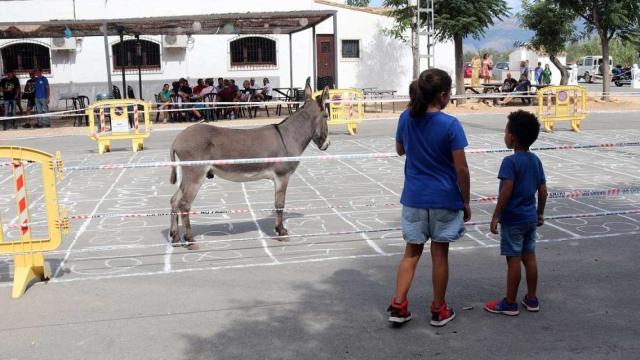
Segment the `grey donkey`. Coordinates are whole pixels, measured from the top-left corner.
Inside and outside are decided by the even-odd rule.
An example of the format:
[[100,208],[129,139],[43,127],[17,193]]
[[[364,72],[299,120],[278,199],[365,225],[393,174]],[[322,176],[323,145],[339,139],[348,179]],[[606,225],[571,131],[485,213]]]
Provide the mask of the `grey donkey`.
[[[328,114],[324,103],[328,100],[328,87],[324,89],[321,96],[314,98],[308,79],[305,89],[305,103],[299,110],[279,123],[250,129],[235,129],[218,127],[202,123],[195,124],[185,129],[177,135],[170,149],[170,160],[175,162],[176,156],[182,161],[300,156],[312,140],[322,152],[327,149],[330,143],[328,139]],[[275,206],[276,212],[275,231],[279,237],[285,237],[289,234],[283,223],[283,209],[285,205],[285,196],[289,180],[300,162],[279,162],[275,163],[187,166],[182,166],[182,178],[178,189],[171,199],[171,214],[170,235],[174,246],[178,246],[180,242],[178,223],[180,216],[184,227],[184,240],[188,249],[195,250],[200,247],[194,242],[189,216],[191,206],[205,178],[217,176],[230,181],[239,182],[255,181],[262,179],[271,179],[275,186]],[[175,184],[177,180],[176,165],[172,167],[170,183]]]

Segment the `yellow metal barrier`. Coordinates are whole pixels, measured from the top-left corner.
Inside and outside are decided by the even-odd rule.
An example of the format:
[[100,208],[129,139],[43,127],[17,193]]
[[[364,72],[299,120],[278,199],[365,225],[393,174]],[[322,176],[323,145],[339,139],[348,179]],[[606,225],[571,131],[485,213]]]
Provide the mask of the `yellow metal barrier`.
[[[331,89],[329,92],[329,100],[337,102],[329,104],[329,118],[328,125],[347,125],[347,130],[351,136],[357,134],[357,124],[361,122],[364,118],[364,96],[361,90],[355,89]],[[319,91],[314,94],[314,96],[321,95],[323,91]],[[347,103],[339,103],[344,100],[345,101],[350,101]]]
[[[114,100],[105,100],[97,101],[86,108],[86,114],[88,115],[90,123],[90,137],[98,142],[98,150],[100,154],[110,151],[110,142],[113,140],[131,140],[132,144],[132,148],[134,152],[143,150],[144,146],[144,139],[150,136],[152,128],[150,118],[151,104],[146,102],[134,99],[116,99]],[[139,113],[141,112],[144,118],[143,125],[143,130],[139,125]],[[96,111],[99,115],[99,122],[96,124]],[[132,115],[132,119],[133,127],[130,123],[130,115]],[[107,126],[107,116],[109,119],[109,126]],[[141,106],[143,111],[138,111]]]
[[586,103],[586,89],[579,86],[548,86],[537,91],[538,107],[538,118],[542,123],[546,132],[550,132],[554,130],[555,121],[571,121],[571,126],[574,132],[580,132],[581,121],[587,118]]
[[[0,222],[0,254],[13,255],[14,267],[15,266],[12,294],[12,298],[20,298],[33,279],[48,280],[50,276],[50,272],[45,263],[43,252],[57,249],[61,242],[62,230],[68,230],[68,219],[61,220],[58,205],[54,159],[50,154],[33,149],[21,147],[1,146],[0,151],[0,159],[8,158],[12,161],[14,179],[16,191],[16,199],[18,214],[19,240],[11,241],[4,240],[3,227]],[[29,214],[27,184],[25,166],[27,162],[41,165],[44,198],[46,205],[48,237],[34,240],[31,230],[31,224]]]

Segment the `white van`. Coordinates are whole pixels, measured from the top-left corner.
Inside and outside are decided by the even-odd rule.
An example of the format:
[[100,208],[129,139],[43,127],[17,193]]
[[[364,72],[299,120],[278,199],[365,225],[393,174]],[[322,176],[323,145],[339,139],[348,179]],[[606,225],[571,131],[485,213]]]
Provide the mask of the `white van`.
[[[578,80],[583,79],[588,83],[592,82],[592,76],[599,77],[603,76],[599,71],[598,66],[599,60],[601,60],[603,56],[584,56],[579,59],[577,63],[578,71]],[[609,69],[611,70],[613,63],[612,57],[609,57]]]

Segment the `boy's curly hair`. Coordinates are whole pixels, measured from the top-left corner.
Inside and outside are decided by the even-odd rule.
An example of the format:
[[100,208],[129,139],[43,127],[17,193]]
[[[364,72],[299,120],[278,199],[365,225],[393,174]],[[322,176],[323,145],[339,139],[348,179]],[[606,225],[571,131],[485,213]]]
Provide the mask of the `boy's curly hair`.
[[519,110],[509,114],[508,117],[507,130],[515,137],[518,144],[522,146],[529,147],[537,140],[540,129],[540,124],[536,116],[528,111]]

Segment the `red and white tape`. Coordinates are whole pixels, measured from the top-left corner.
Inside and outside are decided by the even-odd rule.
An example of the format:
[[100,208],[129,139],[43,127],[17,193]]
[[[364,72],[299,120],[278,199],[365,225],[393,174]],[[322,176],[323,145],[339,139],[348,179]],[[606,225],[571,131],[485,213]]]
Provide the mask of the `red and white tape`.
[[[76,170],[104,170],[138,168],[147,168],[181,166],[199,166],[206,165],[211,166],[228,165],[293,162],[308,161],[349,160],[370,159],[379,159],[400,157],[395,153],[368,153],[364,154],[353,154],[306,156],[282,157],[253,158],[237,159],[223,159],[188,161],[174,161],[138,163],[91,165],[66,167],[63,169],[67,171]],[[621,142],[619,143],[583,144],[570,144],[536,147],[529,149],[533,151],[567,150],[582,149],[605,148],[640,146],[640,142]],[[504,153],[512,152],[512,149],[504,148],[481,148],[477,149],[468,149],[464,152],[471,154]]]

